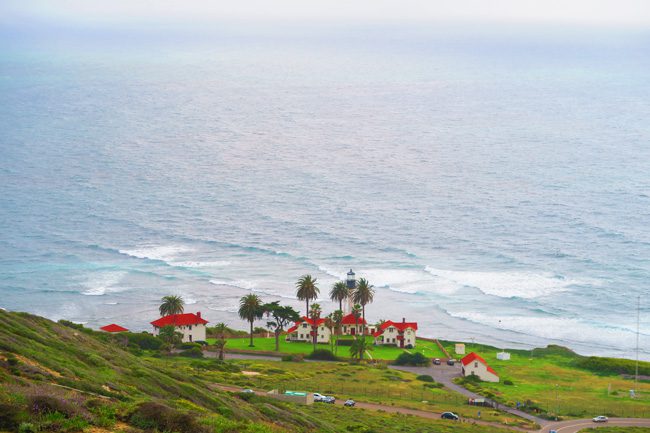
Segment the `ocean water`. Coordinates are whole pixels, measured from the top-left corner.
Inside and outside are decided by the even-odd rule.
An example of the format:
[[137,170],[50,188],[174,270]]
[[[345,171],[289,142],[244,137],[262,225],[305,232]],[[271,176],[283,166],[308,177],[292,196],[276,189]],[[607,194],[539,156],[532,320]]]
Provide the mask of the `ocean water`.
[[34,34],[5,30],[0,46],[0,307],[80,322],[95,327],[114,322],[136,330],[148,330],[162,295],[182,294],[188,311],[201,311],[208,320],[243,327],[236,314],[238,299],[251,291],[270,301],[278,299],[301,308],[294,295],[294,281],[307,272],[318,278],[325,312],[335,308],[325,294],[350,268],[376,286],[375,302],[366,309],[369,319],[418,320],[420,335],[524,348],[560,343],[586,354],[634,356],[637,296],[641,297],[641,358],[650,358],[650,35],[644,32],[540,29],[338,28],[263,30],[228,28],[213,32],[166,34],[106,31]]

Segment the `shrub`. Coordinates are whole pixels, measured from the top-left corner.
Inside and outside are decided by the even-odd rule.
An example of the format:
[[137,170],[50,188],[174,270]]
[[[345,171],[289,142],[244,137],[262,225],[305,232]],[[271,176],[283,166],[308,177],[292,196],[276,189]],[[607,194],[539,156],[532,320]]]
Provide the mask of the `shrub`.
[[281,360],[287,362],[303,362],[305,357],[301,354],[294,354],[292,355],[286,355],[282,356]]
[[32,413],[41,415],[58,412],[66,417],[73,417],[77,412],[74,406],[67,402],[54,396],[44,395],[36,395],[29,398],[29,408]]
[[430,364],[430,360],[421,353],[420,352],[412,353],[402,352],[397,358],[394,362],[395,365],[402,365],[423,366],[427,366]]
[[329,350],[327,349],[317,349],[307,356],[307,359],[315,360],[336,361],[339,359]]
[[164,431],[184,433],[205,433],[205,428],[198,424],[196,418],[189,414],[181,412],[158,403],[150,402],[140,404],[130,416],[129,421],[132,426],[143,429],[155,429],[160,431]]
[[140,333],[125,333],[130,345],[135,345],[144,350],[159,350],[163,343],[163,341],[157,337],[145,332]]
[[85,327],[81,324],[76,323],[66,320],[59,320],[58,323],[64,326],[78,330],[83,330],[84,328]]
[[181,351],[179,355],[181,356],[193,358],[201,358],[204,356],[202,351],[200,347],[193,347],[193,348]]
[[424,386],[427,388],[435,389],[436,388],[442,388],[445,386],[441,383],[435,382],[433,383],[426,383]]
[[7,403],[0,403],[0,430],[5,429],[10,430],[14,430],[19,426],[20,422],[20,418],[21,412],[20,408]]
[[188,350],[194,348],[201,348],[201,345],[197,343],[192,343],[188,342],[186,343],[182,343],[179,347],[179,349],[186,350]]
[[416,377],[416,379],[425,382],[434,382],[434,380],[432,376],[428,375],[420,375]]
[[33,424],[24,422],[19,425],[18,429],[18,433],[36,433],[38,430]]
[[507,379],[503,381],[503,384],[507,386],[512,386],[515,384],[510,380]]

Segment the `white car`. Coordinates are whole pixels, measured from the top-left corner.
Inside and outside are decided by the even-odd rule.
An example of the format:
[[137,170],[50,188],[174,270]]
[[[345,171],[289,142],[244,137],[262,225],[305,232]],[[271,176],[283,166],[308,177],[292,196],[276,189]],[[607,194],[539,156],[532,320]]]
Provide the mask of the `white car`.
[[598,416],[594,418],[593,417],[593,422],[599,423],[602,422],[607,422],[608,420],[609,419],[605,416]]
[[322,395],[318,393],[313,393],[314,402],[320,402],[324,400],[325,396]]

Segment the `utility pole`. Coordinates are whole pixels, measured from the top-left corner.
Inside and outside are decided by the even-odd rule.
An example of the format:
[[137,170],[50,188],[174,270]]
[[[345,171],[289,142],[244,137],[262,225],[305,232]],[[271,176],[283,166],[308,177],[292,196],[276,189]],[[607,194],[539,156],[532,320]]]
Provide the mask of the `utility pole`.
[[637,299],[637,321],[636,344],[636,358],[635,375],[634,394],[636,398],[638,381],[639,371],[639,358],[640,324],[640,294]]
[[558,384],[555,385],[556,397],[556,421],[558,421],[559,417],[559,399],[558,388]]

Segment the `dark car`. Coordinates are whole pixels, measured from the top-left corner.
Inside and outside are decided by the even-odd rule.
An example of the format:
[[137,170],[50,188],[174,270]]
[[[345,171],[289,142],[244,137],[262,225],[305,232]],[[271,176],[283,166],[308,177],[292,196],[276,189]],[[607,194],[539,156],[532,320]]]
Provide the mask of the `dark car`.
[[436,365],[441,365],[441,360],[438,358],[436,358],[433,360],[433,364]]
[[445,412],[441,414],[441,418],[444,419],[455,420],[455,421],[459,420],[459,416],[455,414],[452,412]]
[[447,361],[447,365],[454,366],[455,364],[455,360],[453,359],[448,359]]
[[344,406],[351,407],[355,406],[355,401],[351,399],[349,399],[344,402]]

